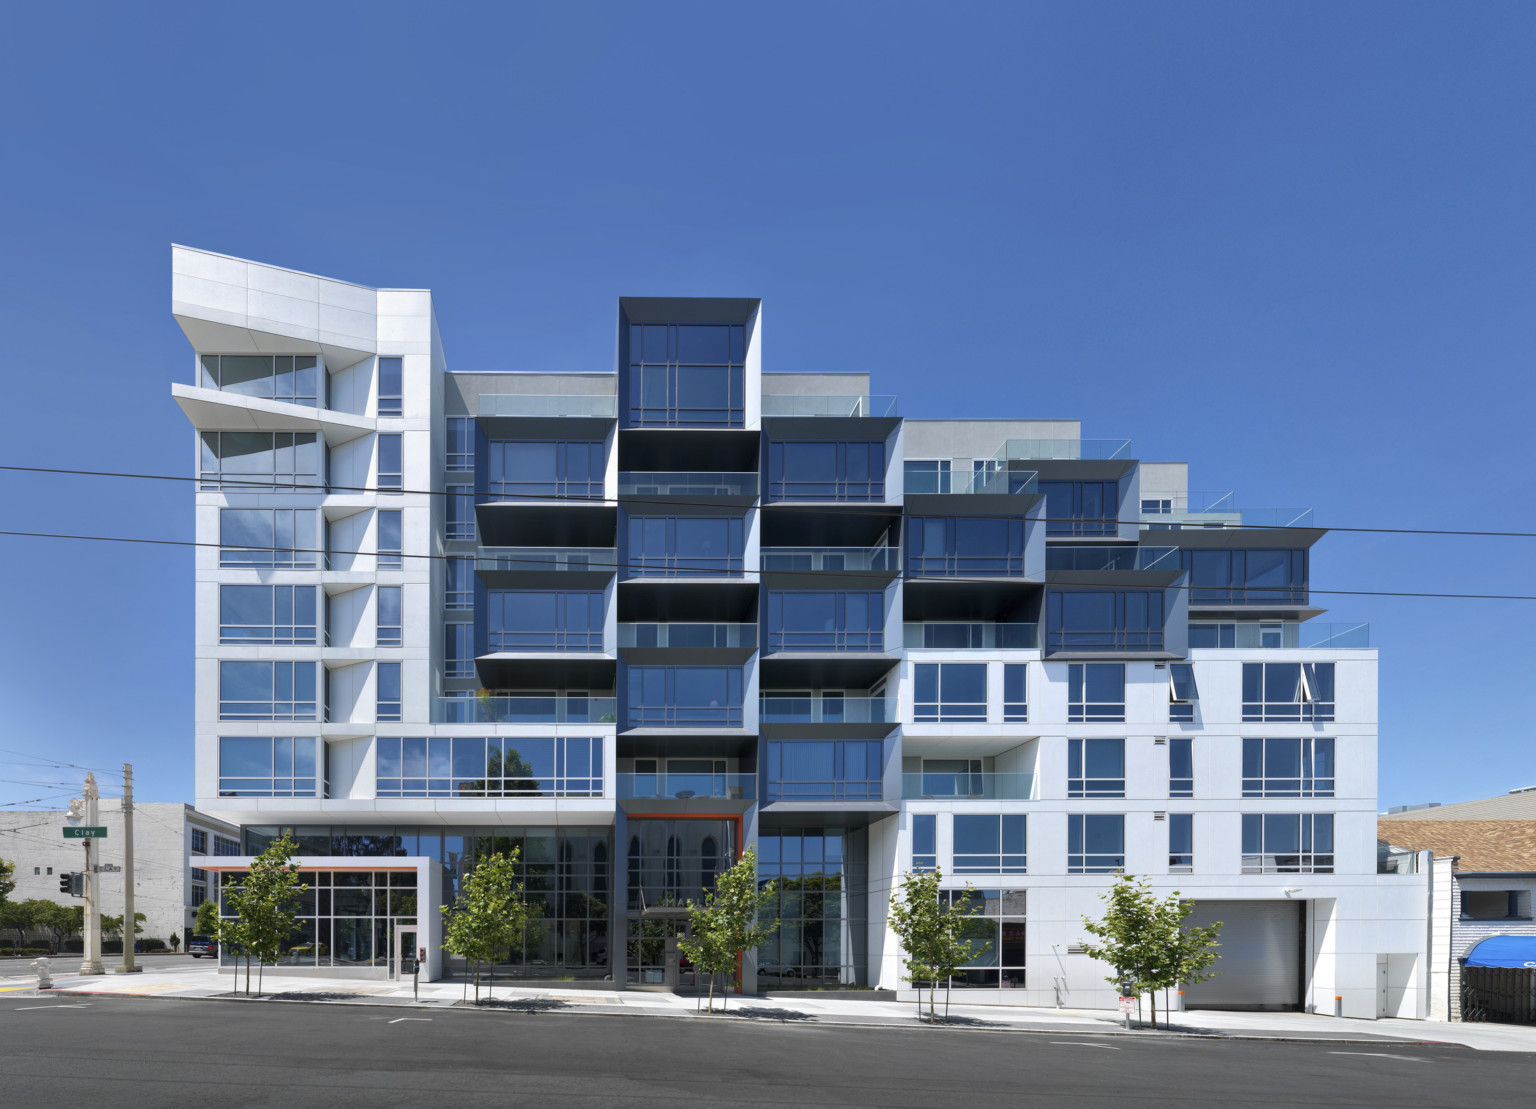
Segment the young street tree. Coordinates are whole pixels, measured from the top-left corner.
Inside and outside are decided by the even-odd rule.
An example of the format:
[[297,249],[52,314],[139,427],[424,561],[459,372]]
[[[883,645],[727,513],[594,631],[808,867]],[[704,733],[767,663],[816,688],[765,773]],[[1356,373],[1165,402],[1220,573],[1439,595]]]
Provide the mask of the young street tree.
[[1084,952],[1114,968],[1115,974],[1105,979],[1112,984],[1127,983],[1136,996],[1150,991],[1152,1027],[1157,1028],[1156,991],[1206,981],[1216,974],[1207,970],[1218,957],[1220,924],[1185,929],[1183,922],[1194,907],[1175,890],[1162,900],[1155,898],[1147,881],[1126,873],[1102,896],[1107,908],[1098,922],[1084,917],[1084,928],[1101,942],[1084,945]]
[[960,967],[973,962],[990,950],[992,944],[968,937],[968,924],[979,908],[967,885],[964,897],[953,897],[958,891],[941,891],[942,872],[936,869],[904,874],[900,890],[891,898],[888,921],[906,953],[904,964],[909,980],[918,991],[919,1016],[921,1012],[921,983],[927,981],[929,988],[929,1021],[936,1022],[935,993],[937,982],[942,979],[946,984],[946,1008],[950,980]]
[[0,857],[0,905],[4,905],[15,887],[14,873],[15,869],[15,864]]
[[464,958],[474,965],[475,1001],[480,1001],[480,974],[482,963],[493,962],[509,948],[522,949],[529,912],[522,883],[516,880],[520,850],[514,846],[509,852],[491,854],[478,860],[464,881],[455,905],[441,907],[445,922],[443,949]]
[[[253,956],[258,962],[258,997],[261,993],[265,965],[278,963],[294,935],[301,894],[310,887],[300,881],[300,868],[292,860],[297,851],[297,843],[286,834],[270,842],[264,851],[256,857],[242,883],[228,894],[231,911],[239,917],[239,940],[247,959],[247,995],[249,991],[249,962]],[[224,927],[221,923],[220,940],[224,941]]]
[[219,927],[219,913],[217,903],[210,899],[206,899],[197,906],[195,924],[195,934],[215,937]]
[[[716,973],[727,973],[727,990],[733,980],[739,958],[744,951],[758,947],[779,927],[778,919],[765,920],[763,914],[775,891],[775,882],[758,885],[755,848],[748,848],[733,866],[717,877],[715,889],[707,892],[703,906],[690,902],[689,936],[679,940],[679,950],[693,963],[710,974],[708,1011],[711,1013]],[[722,1001],[726,1005],[726,990],[722,990]]]

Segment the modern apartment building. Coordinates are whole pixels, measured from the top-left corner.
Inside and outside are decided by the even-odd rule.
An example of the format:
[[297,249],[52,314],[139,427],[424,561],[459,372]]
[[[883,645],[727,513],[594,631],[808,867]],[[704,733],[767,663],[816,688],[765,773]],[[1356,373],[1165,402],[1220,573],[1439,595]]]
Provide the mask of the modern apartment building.
[[757,299],[620,298],[614,364],[561,375],[498,365],[449,368],[427,290],[377,290],[195,250],[173,249],[173,310],[195,352],[171,391],[197,430],[197,805],[242,826],[247,852],[293,828],[315,887],[291,961],[383,975],[403,948],[427,946],[430,975],[455,970],[437,951],[440,906],[481,853],[516,844],[536,917],[511,969],[535,977],[688,986],[675,954],[682,906],[749,845],[778,887],[779,933],[746,961],[746,989],[849,985],[902,988],[899,952],[885,922],[887,899],[904,870],[937,865],[954,897],[975,896],[986,950],[958,980],[976,1001],[1113,1005],[1104,970],[1081,953],[1082,919],[1122,869],[1195,899],[1197,917],[1227,922],[1222,977],[1189,991],[1190,1004],[1294,1007],[1379,1013],[1378,955],[1392,955],[1394,1012],[1418,1016],[1425,959],[1422,876],[1378,873],[1375,832],[1376,658],[1362,625],[1324,624],[1309,592],[1310,548],[1324,536],[1303,513],[1257,514],[1189,489],[1184,464],[1138,462],[1128,442],[1083,439],[1076,420],[908,420],[860,374],[768,373]]

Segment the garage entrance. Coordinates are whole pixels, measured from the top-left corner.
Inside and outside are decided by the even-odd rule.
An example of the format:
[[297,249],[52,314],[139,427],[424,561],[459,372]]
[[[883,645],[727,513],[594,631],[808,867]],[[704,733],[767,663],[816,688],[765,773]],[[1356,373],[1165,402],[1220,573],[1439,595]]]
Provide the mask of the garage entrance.
[[1186,922],[1191,926],[1206,926],[1221,921],[1219,957],[1212,969],[1219,973],[1209,981],[1187,987],[1185,997],[1186,1009],[1300,1010],[1303,992],[1304,902],[1239,900],[1196,902]]

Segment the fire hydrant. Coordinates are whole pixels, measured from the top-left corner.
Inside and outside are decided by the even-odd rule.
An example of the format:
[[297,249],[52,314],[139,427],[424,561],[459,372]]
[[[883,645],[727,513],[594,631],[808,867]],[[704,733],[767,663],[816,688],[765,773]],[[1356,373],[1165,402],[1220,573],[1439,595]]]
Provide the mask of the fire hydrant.
[[53,982],[50,972],[50,963],[48,957],[42,957],[31,962],[31,966],[35,969],[38,977],[37,988],[40,990],[53,988]]

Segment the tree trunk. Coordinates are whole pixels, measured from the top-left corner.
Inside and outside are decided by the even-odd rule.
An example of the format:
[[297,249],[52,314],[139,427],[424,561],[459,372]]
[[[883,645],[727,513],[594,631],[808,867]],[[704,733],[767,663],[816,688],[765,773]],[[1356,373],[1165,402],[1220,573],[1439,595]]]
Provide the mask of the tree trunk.
[[1157,1020],[1156,993],[1155,988],[1149,992],[1151,1010],[1151,1024],[1153,1029],[1157,1030]]
[[257,996],[260,997],[263,995],[264,982],[264,960],[258,963],[258,979]]
[[245,958],[246,964],[246,988],[245,990],[246,996],[250,996],[250,957],[248,953]]
[[713,971],[711,971],[707,1005],[706,1012],[712,1014],[713,991],[715,978]]
[[929,1006],[929,1019],[930,1023],[936,1023],[935,1006],[935,998],[936,982],[930,979]]

